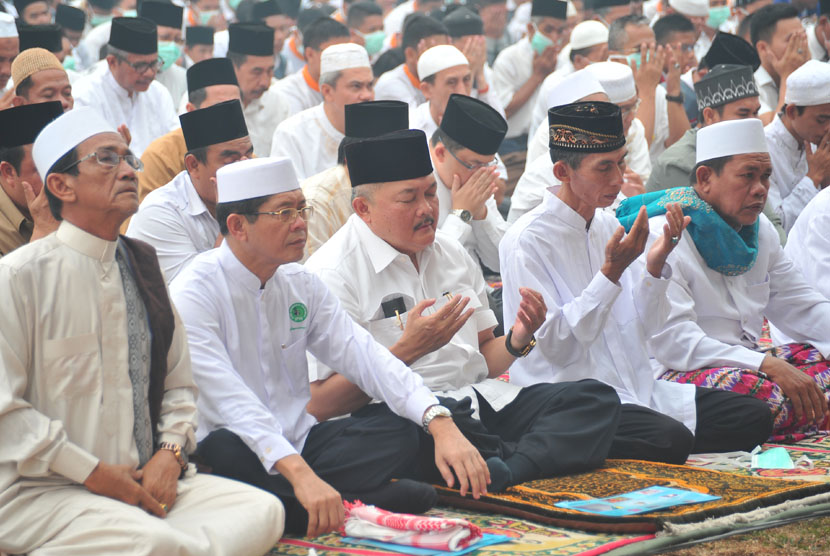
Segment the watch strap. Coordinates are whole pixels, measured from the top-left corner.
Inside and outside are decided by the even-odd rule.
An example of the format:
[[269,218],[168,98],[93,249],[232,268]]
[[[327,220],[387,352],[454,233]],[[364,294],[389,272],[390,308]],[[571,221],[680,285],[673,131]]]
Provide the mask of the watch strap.
[[511,342],[513,330],[512,326],[505,338],[505,347],[509,354],[517,358],[526,357],[532,350],[536,344],[536,340],[534,335],[528,344],[519,350],[514,349]]
[[680,94],[675,96],[666,94],[665,99],[670,102],[680,103],[681,105],[684,101],[684,98],[682,94],[683,93]]

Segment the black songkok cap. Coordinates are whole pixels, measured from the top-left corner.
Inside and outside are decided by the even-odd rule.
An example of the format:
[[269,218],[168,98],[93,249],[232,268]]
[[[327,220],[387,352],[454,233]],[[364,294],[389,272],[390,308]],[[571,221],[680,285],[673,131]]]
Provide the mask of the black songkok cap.
[[63,28],[75,31],[82,31],[85,29],[86,21],[86,15],[84,11],[80,9],[64,4],[58,4],[55,13],[55,22]]
[[301,34],[304,33],[307,28],[318,20],[328,18],[328,16],[325,12],[318,8],[308,8],[300,11],[297,20],[297,27]]
[[0,148],[10,148],[33,144],[37,136],[44,127],[52,121],[63,114],[63,109],[61,103],[57,101],[31,104],[0,110]]
[[145,0],[139,4],[138,13],[140,17],[146,18],[161,26],[181,29],[183,18],[183,8],[167,1],[159,0]]
[[245,121],[241,104],[239,100],[229,100],[209,107],[184,113],[179,116],[186,146],[189,151],[249,136]]
[[759,93],[754,78],[754,70],[748,65],[722,65],[714,66],[694,87],[699,112],[707,107],[716,108],[738,100],[750,97],[758,97]]
[[297,19],[300,12],[301,0],[278,0],[282,13],[288,17],[295,20]]
[[110,46],[130,53],[142,55],[151,54],[156,54],[158,50],[157,29],[156,23],[148,19],[140,17],[133,18],[127,17],[112,18],[109,42]]
[[441,121],[440,128],[441,132],[463,146],[479,154],[486,155],[495,154],[500,146],[506,134],[508,127],[506,120],[493,108],[480,100],[467,96],[458,94],[451,94]]
[[729,33],[722,32],[718,32],[715,37],[709,50],[702,60],[705,66],[709,68],[713,68],[718,65],[724,64],[745,65],[751,66],[755,72],[760,66],[761,62],[756,50],[752,45],[740,37]]
[[483,35],[483,23],[480,16],[465,7],[459,7],[444,17],[443,22],[449,32],[450,37],[455,38],[472,35]]
[[202,45],[214,46],[214,35],[215,31],[212,27],[206,26],[191,26],[186,28],[185,35],[185,41],[187,46]]
[[585,0],[584,5],[584,9],[589,10],[595,10],[617,6],[621,6],[630,4],[632,0]]
[[253,19],[259,21],[263,20],[269,16],[278,15],[283,15],[283,12],[277,0],[263,0],[265,1],[257,2],[253,7]]
[[406,129],[352,143],[345,147],[345,156],[351,182],[353,187],[366,184],[394,182],[420,178],[431,174],[433,170],[425,133],[421,130]]
[[605,102],[580,102],[555,107],[548,110],[549,134],[549,147],[585,153],[609,152],[623,147],[626,143],[620,109],[617,105]]
[[23,16],[23,10],[31,4],[40,1],[42,1],[48,5],[47,0],[14,0],[13,3],[21,19]]
[[198,62],[187,69],[186,74],[188,93],[210,86],[226,84],[230,85],[239,86],[232,63],[228,58],[211,58]]
[[228,51],[233,53],[257,56],[274,56],[274,29],[262,24],[242,23],[234,23],[229,26],[229,44]]
[[361,139],[379,136],[396,131],[409,129],[408,104],[402,101],[386,100],[350,104],[345,106],[345,136],[349,138],[357,138]]
[[559,0],[532,0],[531,13],[531,17],[550,17],[562,20],[567,20],[567,2]]
[[60,53],[63,48],[61,27],[55,24],[49,24],[47,25],[23,25],[18,29],[19,37],[19,48],[20,52],[32,48],[43,48],[53,53]]

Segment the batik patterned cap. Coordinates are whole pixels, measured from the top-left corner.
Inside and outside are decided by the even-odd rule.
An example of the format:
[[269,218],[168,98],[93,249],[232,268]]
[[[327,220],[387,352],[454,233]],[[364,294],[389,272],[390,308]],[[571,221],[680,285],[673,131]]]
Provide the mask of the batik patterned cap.
[[587,153],[598,152],[609,152],[623,147],[626,142],[624,133],[620,108],[616,105],[604,102],[579,102],[551,108],[548,112],[549,132],[549,148],[569,150]]
[[714,67],[694,86],[699,112],[707,107],[716,108],[741,99],[751,97],[758,97],[759,93],[755,82],[752,67],[745,65],[722,64]]

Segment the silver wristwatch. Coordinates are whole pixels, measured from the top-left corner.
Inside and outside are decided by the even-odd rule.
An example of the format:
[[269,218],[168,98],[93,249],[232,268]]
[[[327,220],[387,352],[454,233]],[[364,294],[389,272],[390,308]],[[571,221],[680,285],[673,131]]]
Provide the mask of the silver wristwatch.
[[429,407],[424,414],[422,422],[422,425],[425,431],[429,434],[429,426],[432,420],[437,417],[452,417],[451,411],[447,407],[437,404]]
[[465,209],[453,209],[452,213],[461,219],[464,223],[468,223],[472,220],[472,216],[471,212]]

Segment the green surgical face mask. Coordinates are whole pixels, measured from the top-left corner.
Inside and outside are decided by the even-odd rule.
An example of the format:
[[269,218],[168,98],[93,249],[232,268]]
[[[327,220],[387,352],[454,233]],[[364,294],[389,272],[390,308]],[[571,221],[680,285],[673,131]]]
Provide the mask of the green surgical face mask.
[[636,63],[636,67],[639,69],[640,66],[642,61],[641,53],[640,52],[635,52],[626,56],[626,59],[629,65],[630,65],[632,61]]
[[122,17],[137,17],[137,11],[133,9],[134,10],[127,10],[123,12]]
[[531,40],[531,46],[534,51],[537,55],[541,55],[544,51],[547,48],[554,45],[554,42],[536,29],[534,34]]
[[378,53],[382,48],[386,38],[386,33],[382,30],[362,35],[365,42],[365,48],[370,57]]
[[727,21],[731,13],[729,6],[719,6],[710,8],[709,13],[709,18],[706,24],[711,28],[717,30],[721,25]]
[[112,14],[95,14],[93,13],[90,17],[89,21],[91,26],[95,27],[108,22],[112,20],[113,16]]
[[158,56],[163,60],[163,64],[161,71],[164,71],[176,63],[176,61],[182,56],[182,50],[181,46],[174,42],[170,41],[159,42],[158,49]]
[[205,10],[200,12],[200,21],[203,25],[207,25],[210,19],[214,16],[219,14],[221,12],[218,10]]
[[73,55],[67,55],[64,60],[63,63],[63,67],[68,70],[74,70],[76,67],[76,61]]

